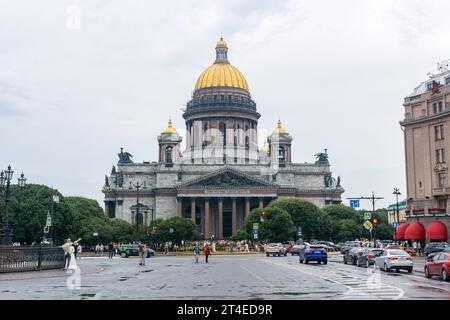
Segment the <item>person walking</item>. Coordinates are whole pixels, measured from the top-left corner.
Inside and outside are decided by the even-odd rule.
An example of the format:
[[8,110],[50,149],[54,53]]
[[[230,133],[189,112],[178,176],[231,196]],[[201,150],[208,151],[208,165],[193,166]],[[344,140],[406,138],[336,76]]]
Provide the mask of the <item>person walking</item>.
[[200,251],[199,247],[198,242],[195,242],[194,248],[193,252],[194,250],[195,263],[198,263],[199,259]]
[[249,253],[249,246],[247,242],[245,242],[245,251],[243,252],[248,253]]
[[417,246],[418,254],[421,255],[422,253],[422,242],[420,241],[417,242]]
[[112,242],[111,241],[108,245],[108,249],[109,255],[108,254],[109,259],[112,259],[114,254],[114,246]]
[[143,243],[139,243],[139,255],[141,259],[141,263],[140,261],[139,265],[145,266],[145,258],[147,249],[145,244]]
[[78,259],[81,259],[82,250],[82,246],[80,245],[78,245],[77,250],[77,255]]
[[417,253],[417,241],[414,241],[413,244],[413,251],[416,255]]
[[206,243],[205,248],[204,246],[203,252],[205,256],[205,262],[208,263],[208,258],[211,253],[211,251],[208,243]]
[[77,259],[78,252],[78,248],[79,246],[78,242],[74,242],[73,246],[74,248],[74,258]]
[[[73,250],[73,243],[70,238],[64,240],[64,244],[61,246],[59,246],[63,249],[64,253],[64,270],[67,271],[70,265],[70,263],[73,253],[72,248]],[[81,238],[77,240],[74,242],[79,242],[81,239]]]

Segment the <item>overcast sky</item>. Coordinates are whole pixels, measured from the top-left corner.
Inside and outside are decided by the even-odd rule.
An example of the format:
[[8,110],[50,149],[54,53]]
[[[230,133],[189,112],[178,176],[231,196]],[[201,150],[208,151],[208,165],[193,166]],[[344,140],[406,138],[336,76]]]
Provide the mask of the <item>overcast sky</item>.
[[[403,98],[427,78],[426,74],[435,69],[437,62],[450,58],[450,31],[450,1],[429,0],[267,1],[262,0],[208,1],[89,0],[21,1],[0,0],[0,169],[6,168],[9,162],[18,173],[23,171],[30,182],[50,185],[67,195],[79,195],[97,199],[102,205],[104,176],[118,160],[117,155],[120,147],[131,153],[137,162],[157,160],[157,136],[165,127],[170,115],[179,133],[185,134],[181,108],[190,99],[197,76],[215,60],[215,42],[222,34],[229,46],[229,60],[245,75],[260,114],[259,131],[272,132],[279,117],[293,137],[293,161],[313,163],[315,154],[327,147],[334,177],[341,176],[341,183],[346,190],[343,197],[378,195],[386,198],[376,204],[384,207],[394,201],[393,188],[397,187],[406,195],[403,135],[399,123],[403,116]],[[363,206],[368,209],[371,203],[365,202]]]

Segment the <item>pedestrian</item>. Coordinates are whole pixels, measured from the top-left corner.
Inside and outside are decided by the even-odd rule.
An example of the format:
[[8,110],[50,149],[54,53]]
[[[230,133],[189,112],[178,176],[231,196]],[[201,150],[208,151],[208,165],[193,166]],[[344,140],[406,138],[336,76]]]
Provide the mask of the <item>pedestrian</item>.
[[109,256],[108,254],[109,259],[112,259],[114,254],[114,246],[112,242],[110,242],[108,246]]
[[168,255],[169,253],[169,244],[170,243],[166,242],[165,241],[164,250],[165,255]]
[[199,259],[200,251],[199,247],[198,242],[195,242],[194,249],[194,253],[195,263],[198,263]]
[[117,243],[113,243],[113,256],[116,256],[118,248],[118,247]]
[[245,244],[245,252],[248,253],[249,253],[249,247],[247,241]]
[[417,241],[414,241],[413,244],[413,251],[416,255],[417,251],[417,247],[418,249],[417,245]]
[[211,251],[208,243],[206,243],[205,248],[204,246],[203,252],[205,256],[205,262],[208,263],[208,258],[211,253]]
[[238,254],[240,252],[241,246],[241,242],[239,241],[237,241],[237,248]]
[[145,244],[141,243],[139,243],[139,255],[141,259],[141,263],[140,261],[139,265],[145,266],[145,258],[147,249]]
[[422,245],[421,241],[418,241],[417,246],[419,256],[420,255],[422,254]]
[[64,243],[61,247],[63,249],[64,253],[64,268],[65,272],[67,270],[70,263],[71,254],[71,250],[70,239],[66,239],[65,238]]
[[77,250],[77,255],[78,259],[81,259],[82,247],[81,245],[78,245]]
[[76,241],[73,245],[74,247],[74,258],[77,259],[78,249],[79,245]]

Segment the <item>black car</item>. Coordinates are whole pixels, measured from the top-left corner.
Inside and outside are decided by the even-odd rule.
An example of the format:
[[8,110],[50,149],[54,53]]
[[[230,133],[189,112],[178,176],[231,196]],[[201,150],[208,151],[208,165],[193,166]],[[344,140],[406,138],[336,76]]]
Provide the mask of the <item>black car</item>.
[[427,255],[434,253],[442,252],[444,250],[449,247],[449,244],[445,242],[431,242],[425,246],[424,250],[424,254]]
[[365,248],[357,257],[356,262],[357,267],[364,266],[368,268],[375,263],[375,257],[382,253],[384,251],[383,249],[369,248]]
[[354,247],[349,250],[345,251],[344,255],[343,256],[343,260],[344,264],[351,263],[354,265],[358,264],[357,263],[357,259],[360,254],[365,248],[359,247]]
[[290,253],[292,255],[298,255],[300,250],[305,246],[300,245],[296,244],[298,245],[295,245],[291,248]]
[[[139,256],[139,245],[135,244],[125,244],[118,248],[118,253],[121,257],[126,258],[128,258],[130,256]],[[148,258],[155,255],[155,253],[153,249],[147,248],[147,253],[146,257]]]

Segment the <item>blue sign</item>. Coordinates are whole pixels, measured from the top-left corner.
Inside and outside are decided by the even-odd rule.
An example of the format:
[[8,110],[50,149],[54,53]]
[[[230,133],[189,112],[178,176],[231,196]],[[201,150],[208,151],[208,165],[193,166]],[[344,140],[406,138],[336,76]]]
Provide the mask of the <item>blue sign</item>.
[[353,208],[359,208],[360,205],[359,200],[350,200],[350,207]]
[[393,228],[395,228],[399,226],[399,223],[395,222],[393,222],[392,225]]
[[258,234],[258,230],[253,230],[253,234]]
[[298,235],[299,236],[303,235],[302,234],[302,227],[297,227]]

